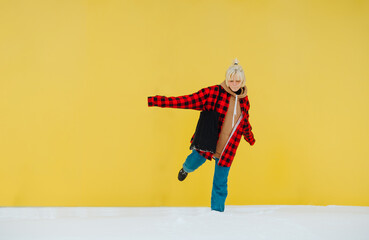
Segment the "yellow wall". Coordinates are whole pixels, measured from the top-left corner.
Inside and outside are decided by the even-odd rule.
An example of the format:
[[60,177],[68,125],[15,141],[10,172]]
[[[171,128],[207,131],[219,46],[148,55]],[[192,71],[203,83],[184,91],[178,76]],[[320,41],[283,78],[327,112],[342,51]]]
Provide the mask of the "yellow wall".
[[190,110],[147,108],[147,96],[157,95],[176,96],[192,93],[202,88],[222,82],[226,70],[236,56],[245,70],[251,108],[250,118],[256,142],[252,147],[243,139],[230,172],[228,205],[279,204],[350,205],[369,206],[369,107],[369,28],[369,1],[363,1],[143,1],[23,1],[0,1],[0,206],[209,206],[214,162],[208,162],[182,182],[176,180],[178,171],[189,152],[189,141],[195,129],[199,112]]

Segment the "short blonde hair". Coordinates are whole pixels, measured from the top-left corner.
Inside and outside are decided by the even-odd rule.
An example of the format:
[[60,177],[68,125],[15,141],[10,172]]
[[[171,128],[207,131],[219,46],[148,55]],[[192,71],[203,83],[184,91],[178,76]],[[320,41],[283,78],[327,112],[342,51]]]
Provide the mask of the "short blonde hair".
[[226,84],[229,88],[228,82],[231,78],[236,76],[237,77],[240,79],[241,79],[241,87],[245,86],[245,76],[243,68],[239,65],[238,66],[238,62],[237,58],[235,58],[232,63],[232,64],[228,69],[225,76],[226,78]]

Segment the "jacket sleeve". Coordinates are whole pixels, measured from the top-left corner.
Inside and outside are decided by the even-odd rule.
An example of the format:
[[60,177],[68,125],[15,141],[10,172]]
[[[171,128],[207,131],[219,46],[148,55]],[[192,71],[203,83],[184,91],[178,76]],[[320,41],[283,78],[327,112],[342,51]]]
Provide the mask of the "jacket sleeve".
[[249,119],[249,115],[248,110],[249,112],[250,104],[248,99],[247,97],[246,106],[246,118],[245,127],[243,133],[244,138],[251,146],[254,145],[255,141],[254,134],[253,136],[252,130],[251,123],[250,125]]
[[205,104],[208,96],[209,94],[209,88],[203,88],[197,92],[189,95],[180,96],[176,97],[169,97],[157,95],[155,96],[149,96],[148,99],[148,106],[150,107],[155,106],[165,108],[180,108],[184,109],[203,110]]

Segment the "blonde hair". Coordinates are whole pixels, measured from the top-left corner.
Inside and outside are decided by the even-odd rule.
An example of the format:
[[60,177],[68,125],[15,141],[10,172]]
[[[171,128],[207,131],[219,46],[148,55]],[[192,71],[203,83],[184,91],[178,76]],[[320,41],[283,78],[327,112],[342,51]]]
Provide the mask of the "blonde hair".
[[237,58],[235,58],[232,63],[232,64],[228,69],[225,76],[226,78],[226,84],[229,88],[228,82],[232,77],[237,76],[240,80],[241,78],[241,87],[245,86],[245,76],[243,68],[239,65],[238,66],[238,62]]

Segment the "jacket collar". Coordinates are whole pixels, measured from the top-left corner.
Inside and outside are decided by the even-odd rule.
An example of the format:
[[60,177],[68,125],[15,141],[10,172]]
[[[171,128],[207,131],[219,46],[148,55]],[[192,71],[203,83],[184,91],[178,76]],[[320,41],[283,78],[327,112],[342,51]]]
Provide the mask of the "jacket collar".
[[[220,85],[222,86],[224,90],[233,96],[236,97],[236,93],[235,93],[228,87],[227,87],[225,79]],[[238,95],[238,98],[245,98],[247,95],[247,88],[248,87],[244,86],[242,87],[241,88],[241,94]]]

